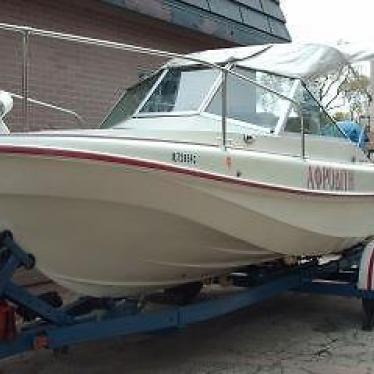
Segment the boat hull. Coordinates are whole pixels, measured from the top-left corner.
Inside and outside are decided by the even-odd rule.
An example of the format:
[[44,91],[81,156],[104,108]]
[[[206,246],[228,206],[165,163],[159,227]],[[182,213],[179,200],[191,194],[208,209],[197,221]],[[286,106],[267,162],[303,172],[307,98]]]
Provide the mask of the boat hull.
[[[326,197],[297,195],[290,192],[234,183],[202,173],[190,173],[186,170],[169,168],[164,165],[157,167],[125,158],[109,159],[104,157],[95,159],[66,153],[43,155],[18,154],[4,155],[0,158],[0,168],[7,177],[0,183],[0,227],[13,231],[18,242],[35,255],[39,269],[55,281],[75,291],[86,295],[115,297],[145,293],[226,273],[241,266],[269,261],[286,256],[317,255],[340,251],[362,240],[369,228],[364,226],[362,230],[349,231],[349,222],[342,220],[337,213],[343,215],[348,206],[354,219],[361,209],[363,202],[330,198],[327,205]],[[332,224],[329,216],[333,212],[335,220]]]

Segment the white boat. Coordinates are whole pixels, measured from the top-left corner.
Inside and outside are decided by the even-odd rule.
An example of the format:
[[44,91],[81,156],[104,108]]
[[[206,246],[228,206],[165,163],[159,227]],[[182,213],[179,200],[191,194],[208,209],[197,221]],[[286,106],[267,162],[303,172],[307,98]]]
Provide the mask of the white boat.
[[[56,282],[82,294],[97,296],[122,296],[146,293],[226,274],[239,267],[290,257],[316,256],[343,251],[374,234],[374,166],[361,149],[344,135],[301,82],[345,63],[367,59],[367,55],[349,52],[350,45],[344,50],[318,44],[245,47],[203,52],[172,61],[159,71],[128,90],[106,118],[100,129],[3,134],[0,138],[0,228],[12,231],[20,244],[35,255],[39,269]],[[222,81],[227,83],[222,95]]]

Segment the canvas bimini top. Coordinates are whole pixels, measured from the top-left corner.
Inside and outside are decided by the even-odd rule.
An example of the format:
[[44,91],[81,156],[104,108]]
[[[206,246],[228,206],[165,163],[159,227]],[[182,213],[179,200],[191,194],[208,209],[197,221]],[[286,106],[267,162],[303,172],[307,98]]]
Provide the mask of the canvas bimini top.
[[[325,74],[345,66],[360,62],[374,60],[374,44],[368,43],[348,43],[336,45],[331,44],[309,43],[289,43],[287,44],[272,44],[257,46],[249,46],[210,50],[189,54],[185,56],[212,64],[217,64],[222,65],[231,62],[238,66],[272,73],[298,79],[309,80]],[[170,61],[166,66],[182,66],[195,65],[196,62],[176,58]]]

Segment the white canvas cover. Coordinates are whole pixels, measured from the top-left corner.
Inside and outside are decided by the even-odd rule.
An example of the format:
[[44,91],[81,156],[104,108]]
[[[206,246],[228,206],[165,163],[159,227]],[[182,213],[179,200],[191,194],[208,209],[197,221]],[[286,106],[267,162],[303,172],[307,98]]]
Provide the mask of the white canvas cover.
[[[374,44],[354,43],[350,43],[339,45],[332,45],[316,43],[290,43],[286,44],[272,44],[257,46],[238,47],[204,51],[187,55],[185,57],[190,57],[212,64],[224,64],[232,61],[239,66],[269,72],[294,78],[298,78],[308,80],[338,69],[343,66],[359,62],[374,60]],[[174,59],[167,64],[170,66],[183,66],[196,64],[196,62],[179,59]]]

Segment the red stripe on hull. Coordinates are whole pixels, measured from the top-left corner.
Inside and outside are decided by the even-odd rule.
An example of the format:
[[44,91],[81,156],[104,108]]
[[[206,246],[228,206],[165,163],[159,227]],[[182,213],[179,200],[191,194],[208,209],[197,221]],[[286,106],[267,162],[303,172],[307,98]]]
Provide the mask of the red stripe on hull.
[[187,175],[205,179],[234,184],[244,186],[288,193],[293,194],[317,196],[321,197],[374,198],[374,193],[338,193],[301,189],[267,184],[245,180],[198,170],[184,168],[163,163],[123,156],[116,156],[93,152],[47,148],[16,146],[0,146],[0,154],[14,155],[41,156],[76,159],[97,161],[158,170]]

